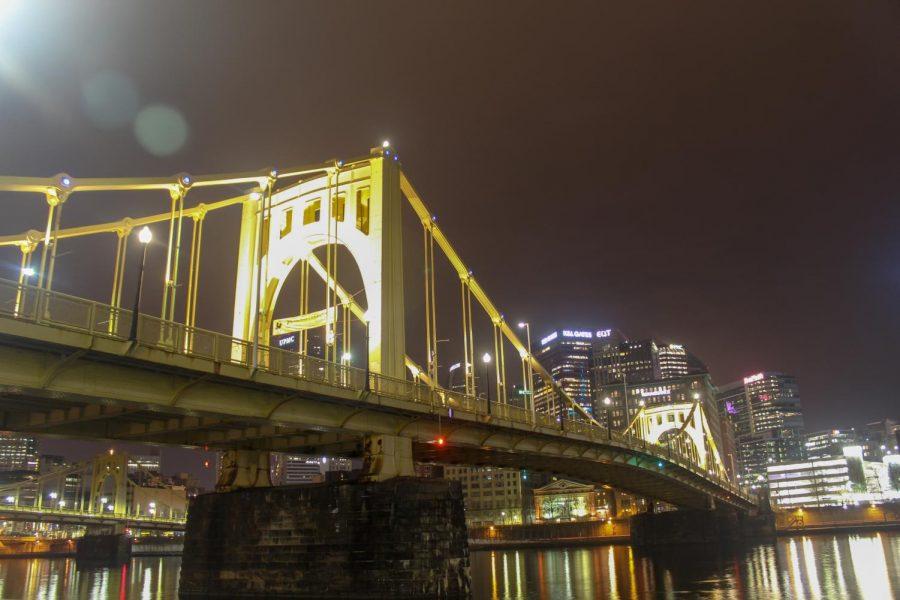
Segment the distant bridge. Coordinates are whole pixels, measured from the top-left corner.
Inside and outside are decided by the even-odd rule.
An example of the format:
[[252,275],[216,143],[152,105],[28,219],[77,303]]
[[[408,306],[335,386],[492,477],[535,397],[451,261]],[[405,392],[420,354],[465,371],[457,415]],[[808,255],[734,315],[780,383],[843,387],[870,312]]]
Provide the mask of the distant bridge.
[[[0,178],[0,191],[43,194],[48,206],[47,230],[0,238],[0,243],[22,251],[19,281],[0,280],[0,408],[3,429],[32,433],[211,447],[227,450],[221,489],[265,484],[269,473],[262,452],[296,451],[332,454],[364,453],[370,478],[412,475],[412,460],[492,465],[553,471],[610,485],[682,507],[707,507],[716,502],[751,511],[756,500],[729,480],[719,457],[707,460],[714,448],[698,448],[686,429],[673,443],[658,444],[636,435],[638,427],[619,433],[603,427],[567,396],[510,327],[450,243],[404,174],[389,146],[364,157],[289,170],[212,176],[138,179]],[[207,213],[235,206],[242,208],[232,335],[196,328],[203,226]],[[114,234],[117,244],[110,303],[100,303],[51,290],[58,242],[74,236]],[[121,306],[129,234],[138,227],[164,221],[169,227],[161,316],[137,315]],[[463,352],[463,391],[446,390],[438,384],[438,339],[436,313],[435,246],[444,254],[460,282]],[[419,363],[406,354],[400,221],[404,197],[423,227],[426,357]],[[77,192],[166,191],[172,204],[169,213],[69,229],[59,228],[61,207]],[[493,331],[492,384],[489,372],[476,389],[473,297],[487,315]],[[193,222],[183,323],[176,320],[182,222]],[[275,320],[275,302],[294,268],[300,272],[300,315]],[[365,305],[339,281],[337,247],[348,249],[364,281]],[[244,195],[186,208],[187,192],[198,187],[247,185]],[[526,406],[512,405],[507,387],[506,346],[519,356]],[[535,376],[555,392],[555,415],[538,412],[531,401]],[[353,328],[365,327],[363,368],[352,367]],[[296,332],[300,353],[269,346],[272,334]],[[310,302],[310,273],[321,276],[326,299],[318,310]],[[325,360],[308,356],[309,333],[321,330]],[[36,269],[31,260],[40,247],[40,260]]]
[[171,491],[165,488],[146,488],[137,485],[127,477],[127,457],[123,454],[110,454],[45,473],[21,481],[0,485],[0,521],[38,522],[65,525],[82,526],[94,531],[103,529],[118,530],[125,528],[172,531],[184,530],[186,519],[186,498],[179,498],[178,506],[173,506]]

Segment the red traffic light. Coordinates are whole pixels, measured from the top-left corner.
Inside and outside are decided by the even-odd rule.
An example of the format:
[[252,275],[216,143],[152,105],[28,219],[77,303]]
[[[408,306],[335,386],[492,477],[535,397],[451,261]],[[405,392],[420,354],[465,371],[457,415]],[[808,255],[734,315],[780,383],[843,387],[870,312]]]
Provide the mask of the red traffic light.
[[436,444],[440,446],[446,445],[445,444],[445,439],[443,436],[439,436],[436,440]]

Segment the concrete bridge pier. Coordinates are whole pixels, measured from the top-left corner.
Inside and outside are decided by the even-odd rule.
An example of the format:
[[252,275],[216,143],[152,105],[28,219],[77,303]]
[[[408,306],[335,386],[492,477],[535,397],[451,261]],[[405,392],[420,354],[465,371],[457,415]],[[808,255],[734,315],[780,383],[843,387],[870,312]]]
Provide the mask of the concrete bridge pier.
[[[410,440],[386,436],[371,436],[365,440],[367,475],[362,481],[274,487],[256,477],[256,487],[223,487],[221,492],[202,495],[192,501],[188,516],[180,585],[180,598],[285,597],[308,598],[336,597],[355,598],[469,598],[470,586],[467,538],[461,489],[457,482],[413,477]],[[254,452],[244,452],[243,456],[232,454],[227,460],[246,475],[255,473],[264,460]]]
[[683,509],[660,512],[649,512],[636,515],[631,518],[630,525],[631,543],[636,546],[662,546],[690,544],[731,543],[753,538],[775,536],[774,515],[769,511],[759,511],[755,514],[744,513],[727,506],[717,505],[711,498],[708,509]]
[[132,538],[125,534],[121,527],[112,531],[94,530],[89,529],[76,543],[76,565],[81,568],[104,567],[117,567],[130,561],[132,552]]

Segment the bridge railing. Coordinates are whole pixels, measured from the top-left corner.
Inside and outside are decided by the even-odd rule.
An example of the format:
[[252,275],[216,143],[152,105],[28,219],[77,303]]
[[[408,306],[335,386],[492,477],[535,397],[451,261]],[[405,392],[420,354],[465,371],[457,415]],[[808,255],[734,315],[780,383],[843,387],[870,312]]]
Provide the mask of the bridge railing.
[[[594,440],[604,440],[663,459],[713,481],[736,494],[747,496],[740,488],[717,473],[705,469],[670,445],[650,443],[634,436],[611,431],[592,423],[571,419],[558,420],[555,416],[543,413],[532,414],[528,409],[501,402],[489,403],[484,399],[370,372],[366,383],[366,370],[331,362],[262,344],[257,345],[254,364],[254,343],[223,334],[139,314],[135,343],[177,354],[259,369],[266,372],[363,392],[367,389],[379,395],[428,405],[494,417],[539,427],[558,429]],[[100,303],[7,280],[0,279],[0,315],[124,341],[129,340],[132,323],[132,312]]]

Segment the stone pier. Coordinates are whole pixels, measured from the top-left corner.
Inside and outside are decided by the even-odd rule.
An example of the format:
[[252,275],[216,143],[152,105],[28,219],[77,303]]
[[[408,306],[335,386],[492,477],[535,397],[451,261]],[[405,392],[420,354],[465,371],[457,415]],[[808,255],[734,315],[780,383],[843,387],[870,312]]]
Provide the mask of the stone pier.
[[774,519],[770,512],[751,516],[729,509],[720,507],[715,509],[705,510],[680,510],[639,514],[632,517],[630,532],[632,545],[641,546],[662,546],[682,544],[701,544],[737,542],[749,538],[774,536]]
[[198,496],[190,505],[180,583],[180,598],[290,597],[306,598],[469,598],[470,586],[467,535],[459,482],[409,477],[396,477],[382,481],[328,483],[298,486],[250,488]]
[[76,541],[76,565],[84,567],[119,566],[131,560],[132,544],[132,539],[123,533],[103,534],[92,534],[88,533]]

